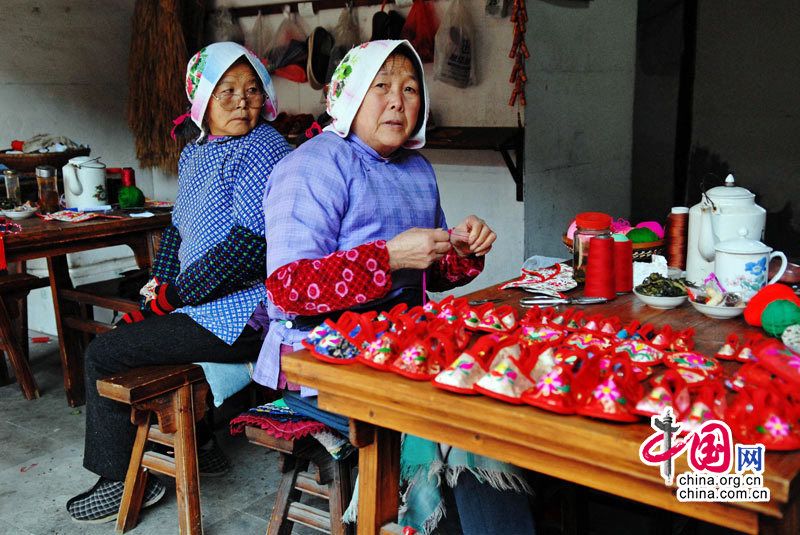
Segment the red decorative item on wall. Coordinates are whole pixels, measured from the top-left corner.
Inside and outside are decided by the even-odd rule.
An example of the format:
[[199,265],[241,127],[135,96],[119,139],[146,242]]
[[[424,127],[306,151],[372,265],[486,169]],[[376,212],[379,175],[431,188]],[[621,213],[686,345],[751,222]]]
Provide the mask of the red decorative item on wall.
[[527,21],[527,12],[525,0],[514,0],[512,11],[510,19],[514,27],[514,34],[513,43],[508,57],[514,60],[514,64],[509,81],[514,86],[512,92],[509,102],[509,106],[514,106],[518,99],[521,106],[526,106],[524,86],[527,80],[525,69],[525,62],[530,56],[525,40],[526,27]]

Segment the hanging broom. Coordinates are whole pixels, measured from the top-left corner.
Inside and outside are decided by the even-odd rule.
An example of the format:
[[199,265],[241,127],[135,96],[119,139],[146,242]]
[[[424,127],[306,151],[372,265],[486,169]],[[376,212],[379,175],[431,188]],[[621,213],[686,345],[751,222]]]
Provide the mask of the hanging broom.
[[132,21],[132,33],[128,73],[129,91],[127,110],[127,120],[135,138],[137,158],[142,167],[156,167],[176,175],[179,156],[185,142],[181,139],[173,140],[170,135],[172,119],[184,113],[187,105],[184,89],[184,74],[188,53],[181,23],[180,0],[137,0]]

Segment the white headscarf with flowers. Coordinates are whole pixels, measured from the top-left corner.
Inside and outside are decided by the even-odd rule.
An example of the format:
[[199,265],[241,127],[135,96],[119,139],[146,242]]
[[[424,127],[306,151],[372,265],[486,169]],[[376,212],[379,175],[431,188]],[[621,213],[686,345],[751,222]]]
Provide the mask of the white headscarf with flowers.
[[234,42],[218,42],[205,47],[196,53],[188,62],[186,74],[186,93],[191,105],[190,117],[201,130],[200,139],[205,135],[203,121],[213,90],[228,68],[240,58],[245,57],[252,67],[260,80],[267,97],[261,112],[262,117],[268,121],[274,120],[278,112],[277,97],[270,77],[266,69],[255,54],[246,48]]
[[402,146],[409,149],[419,149],[425,145],[425,132],[429,109],[429,93],[425,83],[422,62],[411,44],[406,40],[378,40],[362,44],[351,49],[340,62],[333,74],[327,96],[327,112],[333,120],[324,130],[334,132],[341,137],[347,137],[354,119],[375,77],[387,58],[401,46],[405,46],[410,50],[420,76],[419,82],[424,98],[421,120],[416,132]]

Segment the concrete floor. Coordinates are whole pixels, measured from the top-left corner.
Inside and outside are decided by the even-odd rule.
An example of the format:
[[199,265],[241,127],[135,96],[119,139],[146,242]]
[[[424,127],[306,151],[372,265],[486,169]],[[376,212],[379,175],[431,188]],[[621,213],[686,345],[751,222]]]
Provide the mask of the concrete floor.
[[[8,535],[81,534],[113,534],[115,524],[79,525],[71,520],[65,509],[66,500],[94,485],[96,476],[81,467],[85,424],[83,408],[73,409],[67,405],[63,388],[57,342],[53,339],[47,344],[31,344],[31,363],[42,397],[33,401],[26,401],[15,383],[0,387],[0,533]],[[243,437],[232,437],[223,428],[215,433],[234,468],[223,478],[201,478],[201,498],[204,532],[208,535],[265,533],[279,478],[276,453],[251,445]],[[164,477],[168,489],[166,497],[158,504],[141,512],[139,525],[131,532],[138,535],[172,534],[178,532],[176,505],[173,479]],[[295,526],[294,534],[318,533],[302,526]]]

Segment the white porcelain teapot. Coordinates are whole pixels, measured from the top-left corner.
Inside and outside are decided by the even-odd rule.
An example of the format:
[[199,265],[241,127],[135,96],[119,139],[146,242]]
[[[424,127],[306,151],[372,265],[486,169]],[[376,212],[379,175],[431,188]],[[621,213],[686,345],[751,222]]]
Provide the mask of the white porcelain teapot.
[[[748,301],[760,289],[779,280],[783,275],[787,267],[787,259],[783,252],[773,250],[764,243],[746,238],[746,231],[741,230],[739,238],[717,243],[715,247],[715,258],[714,273],[727,292],[740,292],[744,300]],[[769,261],[775,257],[781,258],[781,267],[771,280],[767,281]]]
[[766,210],[755,203],[755,195],[745,188],[736,186],[733,175],[727,175],[724,186],[714,187],[704,193],[701,202],[691,207],[689,214],[686,279],[699,284],[713,271],[716,252],[715,245],[720,242],[737,239],[743,233],[749,240],[762,240],[766,221]]
[[99,161],[99,157],[92,158],[87,156],[71,158],[62,169],[66,204],[67,208],[83,208],[103,205],[107,204],[106,164]]

